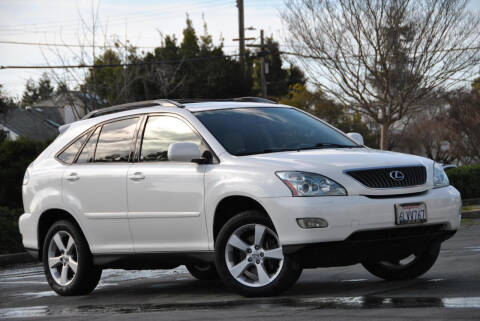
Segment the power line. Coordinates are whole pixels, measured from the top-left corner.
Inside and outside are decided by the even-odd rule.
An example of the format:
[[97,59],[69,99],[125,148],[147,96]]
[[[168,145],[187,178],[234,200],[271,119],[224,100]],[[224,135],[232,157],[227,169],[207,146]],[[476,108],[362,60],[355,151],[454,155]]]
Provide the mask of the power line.
[[[113,48],[118,46],[112,45],[90,45],[72,44],[50,43],[42,43],[26,42],[10,41],[0,40],[0,44],[26,45],[39,46],[63,47],[89,48]],[[153,49],[158,47],[160,46],[140,46],[132,45],[133,47],[138,48],[148,48]],[[119,45],[119,47],[124,47],[124,45]]]
[[200,57],[190,58],[171,60],[166,60],[147,62],[130,63],[110,64],[97,64],[93,65],[89,64],[69,65],[60,65],[38,66],[16,65],[4,66],[0,66],[0,70],[13,69],[55,69],[94,68],[122,67],[135,66],[160,65],[162,64],[173,63],[187,62],[218,59],[236,57],[240,55],[236,54],[233,54],[231,55],[212,56],[206,57]]

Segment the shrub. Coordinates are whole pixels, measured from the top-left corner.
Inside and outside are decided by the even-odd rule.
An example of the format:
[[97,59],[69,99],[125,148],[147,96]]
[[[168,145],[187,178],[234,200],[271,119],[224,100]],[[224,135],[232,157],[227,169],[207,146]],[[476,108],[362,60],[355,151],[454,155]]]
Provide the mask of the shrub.
[[7,139],[0,142],[0,206],[5,206],[11,208],[22,208],[22,182],[25,171],[28,166],[47,145],[46,143],[29,140],[24,138],[21,138],[15,141]]
[[450,169],[446,172],[450,180],[450,184],[458,189],[462,195],[462,199],[480,198],[480,164],[475,165],[467,166],[462,166],[455,168]]
[[0,254],[13,253],[24,251],[22,243],[21,236],[18,229],[18,219],[22,211],[18,209],[11,209],[4,207],[0,207]]

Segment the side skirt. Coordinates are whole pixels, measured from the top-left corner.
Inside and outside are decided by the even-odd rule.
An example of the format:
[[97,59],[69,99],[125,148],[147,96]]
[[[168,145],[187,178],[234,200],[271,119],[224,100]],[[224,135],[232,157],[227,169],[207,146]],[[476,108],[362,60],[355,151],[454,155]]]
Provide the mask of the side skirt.
[[197,264],[214,263],[214,251],[199,251],[195,252],[164,252],[142,253],[101,254],[93,254],[93,261],[94,265],[104,268],[135,269],[171,269],[183,264]]

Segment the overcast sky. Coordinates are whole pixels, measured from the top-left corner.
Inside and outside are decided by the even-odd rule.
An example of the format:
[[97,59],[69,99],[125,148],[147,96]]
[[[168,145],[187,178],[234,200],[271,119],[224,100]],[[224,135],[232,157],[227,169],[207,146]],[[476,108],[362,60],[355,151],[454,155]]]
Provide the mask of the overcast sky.
[[[128,38],[132,44],[141,47],[155,46],[159,44],[159,32],[166,34],[176,34],[181,40],[181,32],[185,25],[186,12],[188,12],[198,33],[203,33],[202,14],[216,43],[223,37],[226,53],[233,53],[237,51],[238,43],[231,40],[238,36],[238,25],[236,0],[103,0],[99,2],[95,0],[94,5],[99,4],[99,24],[105,29],[110,41],[114,36],[122,40]],[[56,43],[79,44],[78,34],[83,32],[81,18],[82,16],[89,25],[92,19],[92,0],[0,0],[0,41],[9,41],[43,43]],[[279,13],[283,6],[283,0],[245,0],[245,27],[254,26],[256,31],[246,31],[246,37],[258,37],[260,29],[264,28],[266,35],[272,35],[280,40],[283,36],[281,19]],[[32,46],[0,43],[0,65],[45,65],[47,60],[52,64],[57,63],[57,55],[52,53],[52,47],[34,45]],[[46,70],[0,70],[0,82],[8,94],[20,96],[29,77],[36,79]],[[78,49],[55,47],[65,56],[72,56],[69,51],[78,51]],[[471,0],[470,8],[480,9],[480,0]],[[97,38],[97,43],[104,43],[103,32]],[[82,41],[86,43],[92,42],[90,38]]]

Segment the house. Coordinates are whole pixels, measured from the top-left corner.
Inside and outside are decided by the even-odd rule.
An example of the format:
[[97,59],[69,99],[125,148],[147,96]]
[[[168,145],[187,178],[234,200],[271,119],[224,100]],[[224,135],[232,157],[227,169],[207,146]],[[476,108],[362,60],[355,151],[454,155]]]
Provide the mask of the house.
[[44,111],[56,109],[61,116],[62,120],[60,125],[70,123],[76,121],[80,119],[87,113],[87,109],[85,103],[89,98],[79,91],[70,91],[66,92],[59,93],[50,98],[41,101],[30,107]]
[[0,129],[6,132],[8,138],[14,140],[20,137],[25,137],[34,140],[43,141],[55,138],[58,134],[58,128],[61,124],[57,123],[62,120],[59,114],[54,113],[50,110],[46,112],[36,110],[30,107],[24,108],[19,107],[10,110],[0,118]]
[[49,99],[43,100],[37,103],[32,106],[15,108],[10,110],[4,115],[0,116],[0,129],[7,133],[8,138],[14,140],[20,137],[24,137],[35,140],[43,141],[52,139],[58,135],[58,127],[62,125],[76,121],[80,119],[88,112],[84,102],[86,98],[81,92],[75,91],[69,91],[69,92],[57,94]]

